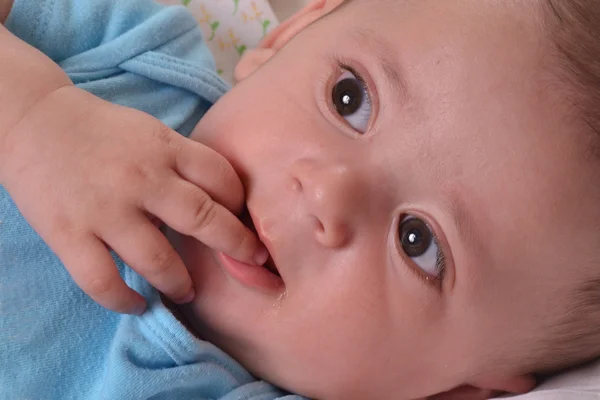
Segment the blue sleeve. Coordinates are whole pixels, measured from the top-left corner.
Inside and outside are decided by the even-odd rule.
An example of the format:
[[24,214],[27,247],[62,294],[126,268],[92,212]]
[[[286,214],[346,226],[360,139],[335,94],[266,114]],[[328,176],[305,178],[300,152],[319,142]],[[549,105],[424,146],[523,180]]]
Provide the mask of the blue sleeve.
[[194,17],[183,7],[168,7],[145,0],[16,0],[5,25],[15,35],[46,54],[62,68],[76,85],[110,102],[138,109],[156,117],[172,128],[188,135],[204,113],[229,87],[216,75],[213,57],[203,40],[201,32]]
[[147,282],[131,270],[127,270],[124,274],[125,281],[148,300],[149,308],[142,317],[123,316],[114,337],[105,365],[102,382],[97,385],[94,399],[125,399],[134,394],[136,399],[221,400],[308,400],[300,396],[287,394],[268,383],[256,379],[238,363],[227,354],[210,343],[198,339],[191,334],[161,302],[159,293],[150,287]]
[[[298,396],[288,396],[267,383],[257,381],[239,364],[215,347],[192,336],[161,303],[158,293],[117,259],[117,263],[128,284],[147,298],[152,306],[142,318],[112,314],[94,303],[75,285],[58,259],[22,217],[6,191],[0,186],[0,262],[2,268],[2,286],[11,290],[0,290],[0,304],[5,306],[0,318],[0,398],[166,399],[271,400],[275,399],[298,400]],[[227,88],[215,74],[212,58],[192,17],[182,7],[162,7],[145,0],[16,0],[7,24],[12,32],[47,54],[67,72],[75,84],[109,101],[146,111],[182,133],[187,134],[207,109]]]

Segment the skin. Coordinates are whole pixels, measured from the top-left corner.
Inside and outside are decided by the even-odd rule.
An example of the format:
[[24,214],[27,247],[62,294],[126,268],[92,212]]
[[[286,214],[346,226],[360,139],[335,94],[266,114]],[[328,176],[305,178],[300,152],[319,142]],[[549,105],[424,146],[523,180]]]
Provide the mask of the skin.
[[[0,133],[0,183],[10,194],[24,217],[62,261],[74,280],[91,298],[110,310],[136,314],[144,313],[145,299],[126,285],[119,273],[109,252],[109,247],[159,290],[176,303],[187,303],[195,298],[192,281],[183,262],[156,225],[163,221],[175,229],[247,263],[263,264],[269,255],[258,238],[240,222],[236,215],[245,203],[243,185],[229,162],[212,149],[185,138],[147,114],[110,103],[74,86],[63,70],[44,54],[16,37],[0,23]],[[12,7],[12,0],[0,0],[0,22],[4,23]]]
[[0,24],[4,24],[4,23],[12,8],[13,0],[0,0]]
[[[588,277],[599,240],[596,178],[582,156],[587,136],[574,128],[556,91],[548,90],[547,45],[537,2],[517,1],[426,0],[387,2],[354,2],[307,27],[324,10],[311,9],[268,39],[258,55],[244,60],[242,82],[209,111],[192,136],[226,156],[240,175],[246,189],[248,207],[282,275],[285,287],[269,293],[242,285],[221,268],[210,249],[176,234],[173,239],[192,275],[199,296],[186,312],[201,335],[220,345],[258,375],[295,392],[320,399],[415,399],[443,393],[439,398],[485,398],[498,391],[518,393],[530,390],[534,383],[521,364],[565,313],[573,290]],[[398,223],[406,214],[420,217],[433,228],[446,258],[444,279],[425,279],[420,266],[397,246]],[[337,80],[348,73],[331,61],[336,56],[352,66],[367,82],[374,107],[365,134],[358,133],[335,111],[331,94]],[[384,44],[391,74],[400,80],[390,81],[378,61]]]

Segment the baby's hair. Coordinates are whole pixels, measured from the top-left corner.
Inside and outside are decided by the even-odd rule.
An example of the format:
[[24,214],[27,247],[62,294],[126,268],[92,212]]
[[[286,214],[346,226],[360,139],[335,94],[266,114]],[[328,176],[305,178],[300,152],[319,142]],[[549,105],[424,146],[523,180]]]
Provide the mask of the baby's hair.
[[[595,158],[600,157],[600,5],[597,0],[543,0],[544,21],[551,40],[551,53],[549,59],[549,67],[559,85],[551,85],[562,94],[565,102],[572,111],[572,119],[584,132],[589,139],[588,156]],[[561,320],[548,327],[550,339],[544,343],[536,343],[538,351],[525,372],[551,373],[590,361],[600,356],[600,265],[590,267],[592,272],[586,274],[584,281],[579,284],[571,295],[570,304]]]
[[[597,0],[543,0],[545,20],[554,49],[553,59],[558,62],[556,72],[560,81],[566,82],[566,100],[570,102],[575,112],[575,118],[582,123],[592,136],[596,145],[600,142],[600,5]],[[598,149],[595,145],[593,154],[598,154]]]

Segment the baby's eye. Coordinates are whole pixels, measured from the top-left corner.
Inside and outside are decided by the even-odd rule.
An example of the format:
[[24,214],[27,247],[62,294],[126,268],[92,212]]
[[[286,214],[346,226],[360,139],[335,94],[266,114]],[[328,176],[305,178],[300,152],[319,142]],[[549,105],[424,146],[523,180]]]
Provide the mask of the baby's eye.
[[436,238],[429,226],[422,220],[413,216],[406,216],[400,223],[398,231],[399,242],[401,250],[425,273],[427,278],[439,280],[443,279],[444,271],[444,258],[439,246]]
[[337,112],[343,117],[352,128],[361,133],[366,133],[371,119],[372,109],[371,99],[366,85],[363,79],[353,72],[346,70],[338,79],[332,91],[332,100]]

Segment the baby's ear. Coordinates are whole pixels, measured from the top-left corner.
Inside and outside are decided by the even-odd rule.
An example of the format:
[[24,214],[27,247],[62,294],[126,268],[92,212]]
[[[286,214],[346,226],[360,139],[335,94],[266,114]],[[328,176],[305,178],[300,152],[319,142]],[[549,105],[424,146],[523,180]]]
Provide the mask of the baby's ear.
[[479,379],[472,384],[459,387],[444,393],[429,397],[427,400],[486,400],[504,393],[515,394],[523,394],[529,392],[534,388],[536,383],[534,378],[529,375],[524,375],[507,378],[499,377],[488,377],[483,379]]
[[260,67],[282,48],[288,41],[305,28],[312,23],[328,13],[342,3],[345,0],[312,0],[309,4],[290,18],[283,22],[276,28],[266,35],[256,48],[246,51],[234,70],[235,80],[239,82],[247,77]]

